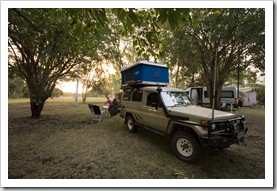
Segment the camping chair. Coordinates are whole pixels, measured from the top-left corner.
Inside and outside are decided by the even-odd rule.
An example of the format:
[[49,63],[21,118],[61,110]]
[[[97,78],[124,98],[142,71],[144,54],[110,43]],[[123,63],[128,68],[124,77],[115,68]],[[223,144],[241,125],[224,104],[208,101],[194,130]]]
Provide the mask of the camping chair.
[[88,106],[91,112],[93,118],[94,114],[93,105],[92,104],[88,104]]
[[99,106],[95,105],[92,105],[92,106],[94,113],[92,119],[92,121],[98,121],[100,123],[101,120],[105,111],[101,111]]
[[88,104],[88,106],[91,112],[92,116],[92,120],[93,120],[95,112],[94,114],[93,105],[94,104]]

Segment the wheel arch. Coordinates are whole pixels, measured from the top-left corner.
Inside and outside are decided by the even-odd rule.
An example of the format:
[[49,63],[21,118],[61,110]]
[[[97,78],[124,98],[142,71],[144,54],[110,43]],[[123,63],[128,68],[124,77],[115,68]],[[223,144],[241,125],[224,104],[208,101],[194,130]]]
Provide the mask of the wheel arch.
[[[133,114],[129,112],[126,112],[125,119],[124,119],[124,123],[126,125],[127,122],[128,116],[132,116],[134,118]],[[136,120],[134,119],[134,120]]]
[[170,134],[170,138],[171,140],[173,136],[176,132],[180,131],[184,131],[189,133],[193,135],[198,141],[199,142],[200,142],[199,139],[198,134],[190,127],[185,125],[174,123],[176,124],[172,124]]

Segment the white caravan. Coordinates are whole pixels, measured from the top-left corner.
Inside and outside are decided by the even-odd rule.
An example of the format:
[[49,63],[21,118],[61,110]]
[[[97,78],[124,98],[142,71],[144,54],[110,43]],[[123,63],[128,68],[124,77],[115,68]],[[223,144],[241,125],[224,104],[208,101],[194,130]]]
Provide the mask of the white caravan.
[[[189,87],[191,88],[187,88],[185,91],[195,105],[199,105],[205,107],[210,107],[210,97],[208,94],[207,88],[205,87]],[[225,102],[228,105],[235,104],[235,103],[237,96],[237,88],[234,86],[223,86],[221,92],[221,101]]]

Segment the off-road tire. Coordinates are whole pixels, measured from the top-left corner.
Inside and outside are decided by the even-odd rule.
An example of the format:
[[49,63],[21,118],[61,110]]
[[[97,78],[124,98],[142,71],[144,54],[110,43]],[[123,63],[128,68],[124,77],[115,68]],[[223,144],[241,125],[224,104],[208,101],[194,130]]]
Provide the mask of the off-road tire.
[[137,131],[137,128],[138,130],[136,123],[135,125],[135,121],[132,115],[128,115],[126,119],[126,124],[129,131],[133,133]]
[[195,162],[199,160],[202,152],[202,146],[198,141],[196,137],[192,134],[188,132],[184,131],[177,131],[172,137],[171,142],[171,146],[174,153],[177,157],[186,162],[191,162],[189,163]]

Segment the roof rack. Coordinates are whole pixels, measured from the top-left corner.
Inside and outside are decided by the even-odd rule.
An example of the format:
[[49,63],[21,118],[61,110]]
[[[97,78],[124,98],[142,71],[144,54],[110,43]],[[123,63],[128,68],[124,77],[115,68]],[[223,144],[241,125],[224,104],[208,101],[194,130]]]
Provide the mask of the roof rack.
[[151,82],[142,81],[130,81],[126,84],[121,85],[121,87],[122,89],[131,88],[143,87],[150,86],[158,86],[165,87],[169,85],[168,83]]

